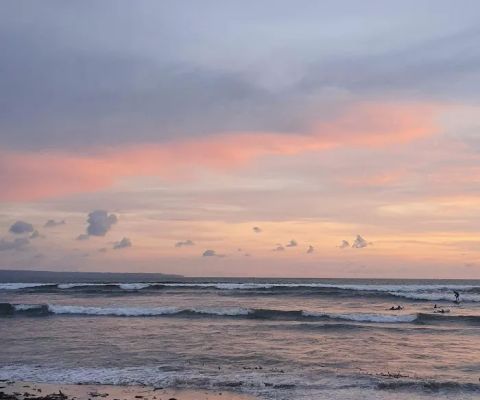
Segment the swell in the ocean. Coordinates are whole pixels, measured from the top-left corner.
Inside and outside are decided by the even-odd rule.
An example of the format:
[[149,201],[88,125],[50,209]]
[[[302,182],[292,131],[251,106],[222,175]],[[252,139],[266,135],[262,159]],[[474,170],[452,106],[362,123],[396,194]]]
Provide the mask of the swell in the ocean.
[[171,282],[138,282],[134,283],[63,283],[59,284],[51,283],[0,283],[0,291],[57,292],[84,292],[90,294],[106,294],[110,293],[123,294],[133,293],[137,294],[167,289],[173,290],[177,289],[186,290],[216,290],[224,292],[232,292],[238,295],[242,294],[271,295],[317,296],[362,297],[368,297],[409,300],[416,301],[445,301],[449,302],[454,300],[453,291],[461,291],[461,302],[474,303],[480,302],[480,286],[474,285],[442,285],[438,284],[432,285],[389,285],[367,284],[339,284],[317,283],[223,283],[212,282],[194,283]]
[[172,307],[98,307],[67,305],[39,304],[22,304],[0,303],[0,316],[39,316],[62,315],[91,316],[136,317],[209,317],[242,318],[264,320],[292,320],[296,321],[309,320],[337,320],[364,323],[418,323],[451,322],[480,324],[480,316],[427,314],[428,313],[402,314],[352,313],[330,313],[301,310],[285,310],[230,307],[219,308],[209,307],[184,308]]

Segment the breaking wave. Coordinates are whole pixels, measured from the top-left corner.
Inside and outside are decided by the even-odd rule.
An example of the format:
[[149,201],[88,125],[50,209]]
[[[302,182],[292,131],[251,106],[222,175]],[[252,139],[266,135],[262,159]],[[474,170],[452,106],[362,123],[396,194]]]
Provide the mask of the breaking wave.
[[361,323],[422,323],[445,322],[464,322],[480,324],[480,316],[470,315],[444,315],[423,313],[394,315],[390,314],[360,313],[328,313],[303,310],[285,310],[231,307],[222,307],[218,308],[212,307],[182,308],[165,306],[161,307],[99,307],[45,304],[22,304],[0,303],[0,316],[18,316],[22,315],[39,316],[61,315],[135,317],[220,317],[241,318],[263,320],[291,320],[295,321],[310,320],[328,320],[345,321]]
[[33,291],[67,291],[93,293],[109,293],[148,292],[160,290],[215,290],[227,292],[232,291],[236,294],[246,293],[250,295],[253,291],[258,295],[278,295],[287,294],[299,296],[317,295],[350,297],[354,296],[371,297],[402,298],[407,300],[426,301],[454,301],[453,290],[461,291],[461,300],[465,302],[480,302],[480,285],[426,284],[352,284],[310,283],[257,283],[251,282],[243,283],[207,282],[199,283],[177,282],[146,282],[124,283],[80,283],[0,283],[0,290]]

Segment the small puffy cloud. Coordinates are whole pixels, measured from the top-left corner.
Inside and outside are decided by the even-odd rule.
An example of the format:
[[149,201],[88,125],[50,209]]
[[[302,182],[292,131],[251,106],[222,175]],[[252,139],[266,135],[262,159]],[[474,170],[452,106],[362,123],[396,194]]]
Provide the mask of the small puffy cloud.
[[175,242],[175,247],[179,248],[184,247],[194,246],[196,244],[191,240],[183,240],[185,241],[180,241],[176,243]]
[[112,225],[117,222],[117,218],[115,214],[108,214],[108,212],[104,210],[96,210],[88,214],[87,224],[88,222],[87,230],[87,234],[94,236],[104,236],[111,229]]
[[120,249],[127,248],[132,246],[131,240],[128,238],[125,237],[121,239],[121,240],[114,243],[113,249]]
[[355,240],[352,245],[352,248],[364,248],[371,244],[371,243],[366,241],[364,238],[359,235],[358,234]]
[[49,219],[44,225],[45,228],[49,228],[54,227],[61,225],[65,225],[66,223],[66,221],[64,220],[56,221],[52,219]]
[[215,250],[207,249],[209,250],[205,250],[202,255],[204,257],[213,257],[218,256]]
[[33,225],[24,221],[19,220],[12,224],[9,230],[11,233],[18,234],[30,233],[34,231],[34,229]]
[[338,247],[341,249],[349,248],[350,246],[349,242],[345,240],[342,240],[341,244]]
[[81,234],[77,236],[76,240],[81,240],[79,241],[87,240],[89,239],[89,235],[87,234]]
[[273,251],[278,252],[284,251],[285,249],[281,244],[277,244],[275,248],[274,247]]
[[260,227],[256,226],[255,226],[252,228],[255,233],[261,233],[262,231],[262,229]]
[[307,254],[310,254],[314,252],[314,247],[311,245],[309,245],[307,251],[306,250]]
[[290,242],[286,244],[285,247],[296,247],[298,245],[297,241],[292,239],[293,240],[288,241]]
[[0,239],[0,251],[15,250],[21,250],[27,246],[30,243],[28,238],[16,238],[12,241],[7,240],[3,239]]

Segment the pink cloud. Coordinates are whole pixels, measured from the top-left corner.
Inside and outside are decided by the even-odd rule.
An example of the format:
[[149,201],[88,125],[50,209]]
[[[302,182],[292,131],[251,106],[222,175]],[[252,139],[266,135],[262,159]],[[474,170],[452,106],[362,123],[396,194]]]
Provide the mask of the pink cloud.
[[220,170],[230,169],[244,165],[255,158],[267,155],[294,155],[309,151],[320,151],[341,146],[364,147],[379,147],[408,142],[435,133],[437,129],[434,119],[437,107],[419,104],[407,105],[363,104],[350,109],[342,116],[331,121],[316,123],[307,134],[284,134],[272,132],[233,132],[192,139],[175,141],[159,144],[147,144],[124,146],[83,153],[61,151],[29,152],[0,151],[0,201],[30,201],[98,190],[110,187],[120,178],[139,176],[158,176],[168,179],[180,179],[201,168]]

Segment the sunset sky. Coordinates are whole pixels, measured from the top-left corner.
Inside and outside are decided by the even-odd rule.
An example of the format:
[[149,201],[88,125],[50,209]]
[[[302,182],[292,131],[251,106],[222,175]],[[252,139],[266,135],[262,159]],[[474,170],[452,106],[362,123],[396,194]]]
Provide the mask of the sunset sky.
[[159,272],[203,276],[480,278],[480,2],[474,1],[210,1],[11,1],[0,2],[0,268],[88,271]]

